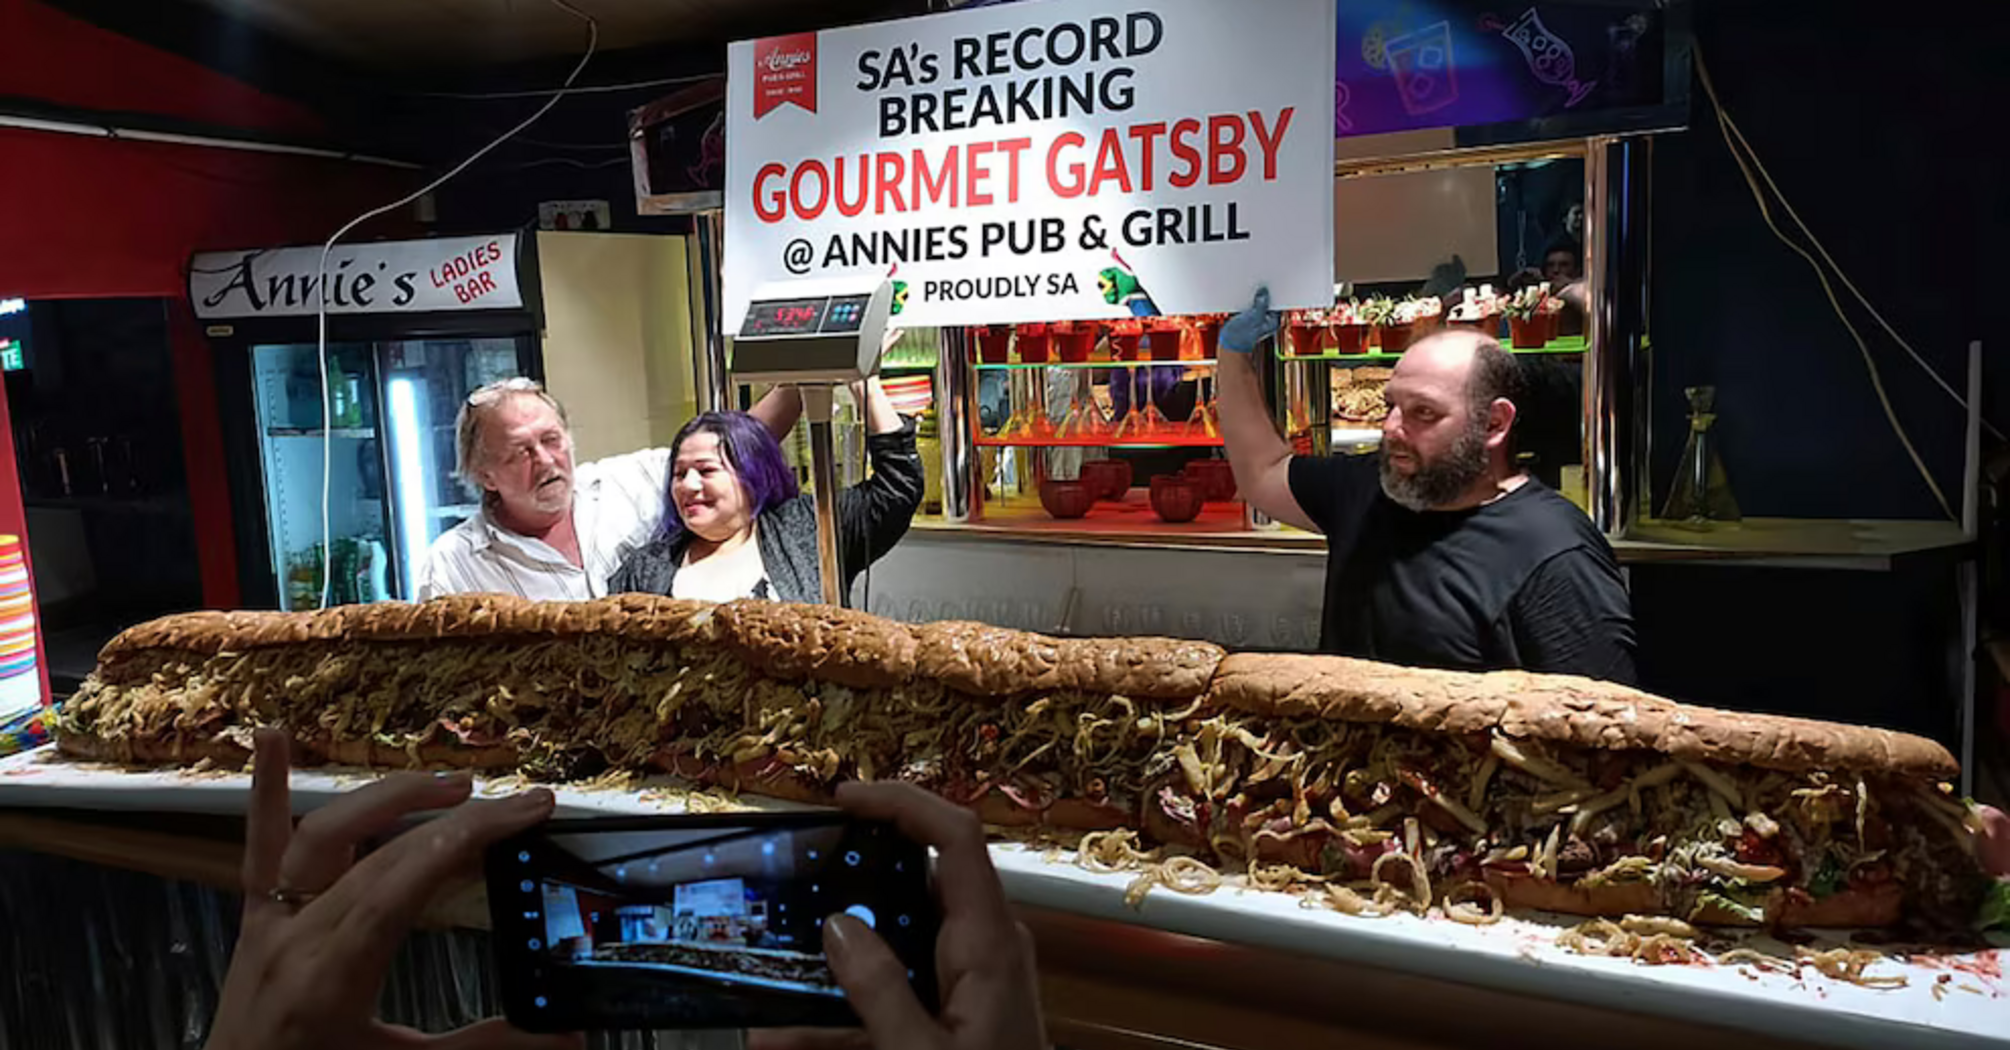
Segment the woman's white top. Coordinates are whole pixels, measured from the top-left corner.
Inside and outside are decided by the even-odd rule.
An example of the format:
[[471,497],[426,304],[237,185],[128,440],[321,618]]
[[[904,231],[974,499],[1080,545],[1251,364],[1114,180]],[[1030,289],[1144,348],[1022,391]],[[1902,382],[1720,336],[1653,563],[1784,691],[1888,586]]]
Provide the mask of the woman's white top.
[[688,549],[671,583],[672,597],[723,602],[742,598],[767,596],[766,573],[756,536],[751,536],[735,550],[694,562]]

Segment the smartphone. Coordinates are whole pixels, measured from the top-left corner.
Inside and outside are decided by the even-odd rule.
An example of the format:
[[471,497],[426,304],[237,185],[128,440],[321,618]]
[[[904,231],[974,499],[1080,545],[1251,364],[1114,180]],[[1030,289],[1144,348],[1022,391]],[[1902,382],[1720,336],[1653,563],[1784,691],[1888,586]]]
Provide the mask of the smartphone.
[[927,848],[904,837],[892,824],[855,819],[833,810],[553,821],[489,848],[485,863],[496,963],[505,1015],[517,1027],[531,1032],[793,1026],[855,1026],[859,1023],[823,956],[822,925],[832,913],[848,913],[875,930],[904,964],[910,986],[931,1014],[937,1007],[934,961],[939,911],[928,889]]

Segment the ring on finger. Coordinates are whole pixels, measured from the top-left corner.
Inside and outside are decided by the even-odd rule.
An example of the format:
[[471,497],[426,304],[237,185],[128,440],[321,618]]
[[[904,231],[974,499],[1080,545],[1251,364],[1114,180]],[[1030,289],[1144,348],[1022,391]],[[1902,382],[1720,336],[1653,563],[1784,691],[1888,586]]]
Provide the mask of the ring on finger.
[[281,886],[268,891],[266,895],[268,899],[296,911],[312,902],[320,894],[310,891],[304,891]]

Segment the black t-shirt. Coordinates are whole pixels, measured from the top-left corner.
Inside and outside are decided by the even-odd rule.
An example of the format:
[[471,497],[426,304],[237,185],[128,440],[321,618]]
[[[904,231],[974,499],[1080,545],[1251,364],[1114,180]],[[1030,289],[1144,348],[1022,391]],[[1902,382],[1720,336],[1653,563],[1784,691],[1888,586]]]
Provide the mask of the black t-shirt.
[[1302,509],[1328,538],[1329,557],[1321,651],[1415,666],[1473,670],[1519,669],[1580,675],[1625,683],[1634,681],[1634,630],[1629,600],[1612,550],[1581,510],[1534,479],[1492,503],[1462,512],[1414,512],[1382,494],[1377,456],[1297,457],[1289,465],[1290,490]]

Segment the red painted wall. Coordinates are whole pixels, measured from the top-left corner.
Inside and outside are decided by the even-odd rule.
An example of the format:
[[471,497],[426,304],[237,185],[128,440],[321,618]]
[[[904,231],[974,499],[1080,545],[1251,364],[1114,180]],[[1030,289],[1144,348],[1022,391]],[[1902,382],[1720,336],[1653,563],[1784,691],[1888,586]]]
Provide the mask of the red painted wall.
[[86,109],[152,114],[238,128],[312,137],[324,131],[323,122],[305,106],[256,91],[242,83],[182,57],[150,48],[32,0],[0,0],[0,39],[10,44],[0,70],[0,94]]
[[[231,515],[209,347],[185,303],[184,269],[191,254],[208,249],[318,242],[353,215],[414,189],[418,173],[344,162],[0,128],[0,297],[51,298],[162,297],[176,300],[170,326],[176,390],[162,393],[178,400],[206,605],[232,607],[239,601]],[[0,95],[110,112],[145,113],[242,129],[246,138],[269,134],[310,139],[323,133],[322,121],[298,103],[270,96],[219,73],[80,21],[32,0],[0,0],[0,39],[10,43],[0,69]],[[10,440],[0,456],[0,531],[22,531],[25,521]],[[392,219],[358,232],[362,238],[409,235],[408,221]]]
[[0,129],[0,207],[7,211],[0,238],[0,293],[31,298],[183,296],[186,260],[194,251],[319,241],[354,214],[396,198],[411,187],[411,172],[333,161],[37,132]]

